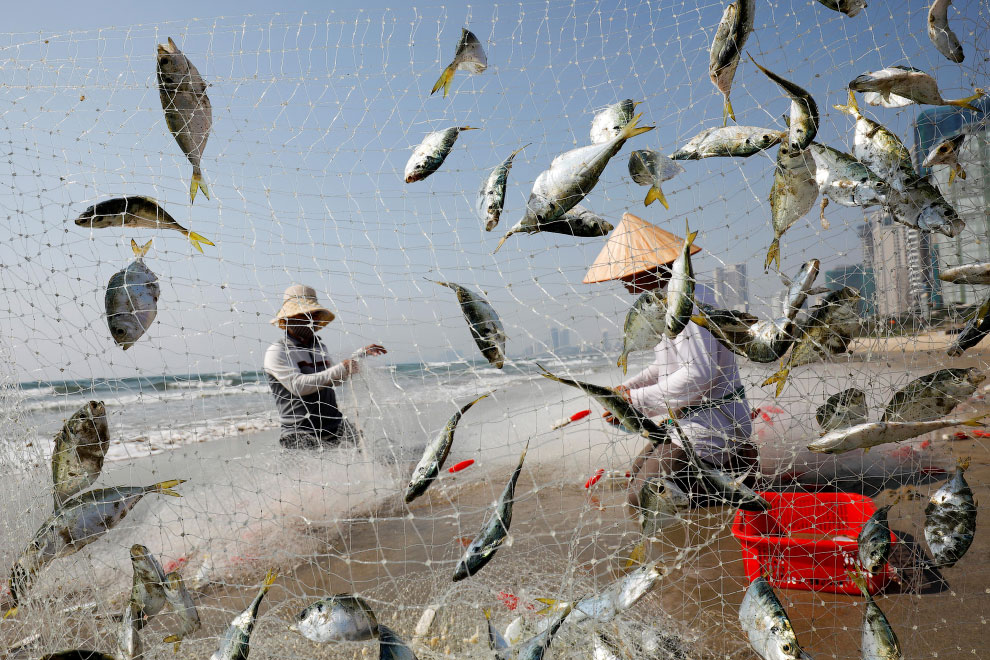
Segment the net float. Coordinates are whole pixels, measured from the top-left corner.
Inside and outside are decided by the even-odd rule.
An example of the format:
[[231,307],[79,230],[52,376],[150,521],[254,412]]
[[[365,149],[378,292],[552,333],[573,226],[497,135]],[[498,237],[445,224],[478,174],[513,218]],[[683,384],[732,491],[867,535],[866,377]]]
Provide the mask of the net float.
[[584,487],[588,490],[600,481],[605,472],[604,468],[600,468],[587,480]]
[[467,468],[475,463],[474,459],[469,459],[462,461],[449,468],[449,473],[455,473]]
[[569,417],[563,418],[559,420],[553,425],[552,430],[555,430],[563,427],[573,422],[578,421],[590,415],[592,410],[588,409],[575,413]]

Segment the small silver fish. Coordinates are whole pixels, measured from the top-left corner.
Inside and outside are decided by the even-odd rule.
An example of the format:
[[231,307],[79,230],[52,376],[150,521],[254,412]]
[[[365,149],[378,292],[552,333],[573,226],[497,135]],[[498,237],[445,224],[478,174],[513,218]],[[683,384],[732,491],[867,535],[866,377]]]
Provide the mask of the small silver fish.
[[865,165],[875,174],[892,185],[897,192],[903,192],[919,178],[913,166],[910,152],[896,135],[880,124],[864,116],[860,111],[854,91],[849,90],[847,105],[835,104],[834,108],[853,117],[856,121],[854,139],[853,156]]
[[845,14],[850,17],[854,17],[863,9],[867,7],[865,0],[818,0],[819,3],[835,11]]
[[811,95],[804,89],[772,72],[760,65],[750,56],[751,61],[769,78],[784,90],[791,100],[790,112],[788,126],[788,146],[791,152],[795,154],[804,150],[810,145],[816,136],[820,122],[818,106]]
[[952,206],[948,204],[939,191],[924,178],[913,181],[902,194],[892,189],[888,198],[888,208],[895,221],[923,232],[935,232],[943,234],[951,238],[959,234],[966,225]]
[[705,129],[669,157],[673,160],[695,160],[712,157],[748,157],[761,152],[779,143],[787,136],[786,132],[767,128],[744,126],[722,127]]
[[830,432],[808,445],[808,450],[831,454],[842,453],[861,448],[867,450],[874,446],[906,440],[926,433],[955,426],[983,426],[981,421],[985,414],[969,419],[956,418],[917,422],[870,422]]
[[423,180],[439,169],[451,151],[461,131],[480,130],[474,127],[464,126],[462,127],[453,127],[429,133],[415,149],[406,164],[404,172],[405,182],[409,183]]
[[501,239],[493,252],[497,252],[509,237],[518,233],[524,233],[528,234],[542,232],[562,234],[578,237],[598,237],[607,235],[615,227],[601,216],[578,204],[554,220],[541,222],[533,220],[533,216],[527,215],[509,230]]
[[168,38],[167,45],[157,44],[157,75],[161,104],[164,111],[166,123],[175,139],[192,166],[193,172],[190,187],[190,197],[193,202],[199,188],[209,200],[209,192],[202,178],[201,161],[212,126],[212,107],[206,92],[206,84],[195,66],[178,48],[172,39]]
[[962,47],[957,37],[948,24],[948,8],[953,0],[933,0],[927,18],[928,34],[932,42],[940,53],[952,62],[959,63],[964,61],[965,55]]
[[609,106],[597,113],[593,119],[590,134],[592,144],[599,144],[606,143],[618,136],[623,128],[633,119],[635,107],[639,105],[639,102],[635,102],[631,99],[626,99]]
[[845,428],[866,422],[868,413],[865,392],[856,388],[849,388],[830,396],[825,403],[816,409],[816,419],[823,431],[827,433],[839,429]]
[[380,637],[380,625],[370,604],[359,596],[344,593],[322,599],[308,606],[297,615],[295,624],[291,625],[289,629],[312,641],[323,643],[327,642],[364,641]]
[[978,386],[986,380],[986,376],[976,368],[957,368],[953,369],[941,369],[915,379],[899,390],[893,395],[882,416],[882,421],[930,421],[939,419],[947,415],[961,402],[976,392]]
[[490,232],[497,226],[504,206],[508,175],[512,165],[514,157],[529,144],[514,151],[499,165],[492,171],[482,184],[478,197],[477,208],[479,215],[485,222],[485,230]]
[[739,611],[739,619],[742,629],[747,633],[751,647],[764,660],[812,660],[808,654],[802,650],[787,614],[767,580],[759,576],[747,589]]
[[861,644],[862,654],[862,660],[899,660],[903,658],[898,640],[893,630],[885,616],[871,596],[865,580],[861,575],[851,575],[851,579],[858,587],[866,599],[866,606],[864,610],[862,640]]
[[191,595],[184,583],[181,576],[176,570],[166,575],[163,587],[168,604],[179,620],[179,629],[162,639],[164,643],[174,643],[173,651],[178,652],[182,639],[199,629],[201,625],[199,614]]
[[160,296],[160,287],[157,276],[145,265],[143,258],[151,246],[152,240],[140,247],[132,238],[131,247],[136,259],[127,266],[114,274],[109,280],[105,295],[105,309],[108,326],[114,342],[125,350],[133,346],[150,327],[157,316],[157,303]]
[[242,612],[235,617],[225,632],[220,642],[219,648],[212,655],[210,660],[247,660],[250,649],[249,643],[256,621],[261,602],[277,577],[277,573],[269,570],[258,593],[250,605]]
[[952,357],[958,357],[966,351],[980,343],[990,330],[990,296],[988,296],[974,314],[967,322],[962,330],[947,350],[947,354]]
[[504,654],[505,660],[542,660],[550,646],[555,636],[571,613],[572,609],[570,605],[565,605],[560,613],[552,619],[546,629],[521,644],[517,647],[508,649]]
[[963,285],[986,285],[990,284],[990,262],[967,264],[949,268],[941,271],[939,275],[939,279],[956,284]]
[[810,150],[796,151],[786,144],[780,143],[774,174],[774,180],[770,194],[771,217],[774,238],[769,246],[765,262],[765,270],[775,261],[778,272],[780,268],[780,240],[784,233],[797,221],[809,212],[818,198],[820,190],[817,180],[817,170],[814,157]]
[[398,634],[383,624],[379,624],[379,647],[380,649],[379,660],[417,660],[415,653],[412,650],[401,638]]
[[926,540],[934,558],[934,567],[951,567],[962,558],[972,543],[976,528],[977,507],[972,491],[964,477],[964,472],[969,466],[968,459],[959,461],[954,475],[933,494],[925,510],[926,517],[924,531]]
[[723,126],[726,125],[729,117],[736,120],[729,97],[734,76],[739,63],[742,50],[754,26],[755,10],[755,0],[737,0],[726,6],[716,30],[710,50],[709,73],[711,81],[724,97]]
[[816,180],[824,197],[821,214],[822,222],[825,223],[824,212],[827,201],[830,200],[847,207],[859,206],[864,208],[879,204],[885,204],[891,192],[890,185],[851,155],[828,146],[814,142],[809,148],[815,161],[816,169]]
[[664,336],[670,338],[675,338],[687,325],[690,321],[694,307],[694,291],[696,282],[691,260],[691,249],[698,232],[691,232],[686,218],[685,220],[685,232],[686,238],[683,243],[681,252],[672,265],[670,278],[667,286],[666,309],[666,314],[664,318]]
[[922,164],[925,167],[931,168],[935,165],[948,165],[950,169],[948,184],[951,184],[956,176],[958,175],[960,179],[966,180],[966,172],[960,164],[958,158],[960,152],[967,133],[960,133],[960,134],[948,139],[942,141],[930,152]]
[[935,105],[950,105],[967,108],[979,112],[981,111],[971,103],[984,95],[983,89],[976,89],[972,96],[960,99],[950,100],[944,99],[940,94],[937,83],[932,76],[916,68],[901,66],[890,66],[883,69],[862,74],[848,84],[849,89],[860,92],[873,92],[879,96],[866,98],[867,103],[892,107],[899,107],[903,105],[902,100],[907,99],[912,103]]
[[452,581],[457,582],[475,574],[490,562],[507,537],[511,523],[515,488],[522,469],[529,446],[527,441],[517,465],[497,502],[494,512],[484,524],[480,532],[467,547],[465,553],[456,565]]
[[857,538],[858,548],[858,557],[860,565],[872,574],[882,571],[888,560],[891,549],[891,534],[888,521],[888,513],[892,505],[888,505],[878,509],[864,525]]
[[495,367],[500,369],[504,366],[506,336],[504,328],[496,312],[489,302],[481,295],[467,288],[455,283],[441,282],[433,282],[451,289],[455,292],[463,314],[468,323],[471,334],[484,357]]
[[55,509],[62,505],[68,498],[92,485],[100,475],[110,440],[110,434],[104,402],[90,401],[74,413],[64,424],[55,438],[55,445],[52,457],[52,471]]
[[475,74],[483,73],[487,68],[487,58],[481,43],[471,31],[462,27],[462,34],[455,51],[455,55],[452,61],[444,70],[432,89],[431,96],[442,87],[444,92],[442,96],[447,97],[450,85],[456,70],[463,70]]
[[663,338],[664,321],[666,314],[666,305],[664,299],[651,290],[640,295],[626,314],[623,327],[623,350],[617,361],[617,366],[621,367],[624,374],[627,372],[628,356],[631,352],[638,351],[652,350]]
[[130,616],[137,630],[143,629],[149,618],[159,613],[164,607],[167,601],[164,589],[165,576],[161,565],[148,548],[140,544],[133,544],[130,549],[133,578],[132,588],[129,601]]
[[504,657],[503,651],[511,646],[493,625],[491,618],[491,612],[490,608],[484,608],[483,612],[486,619],[488,645],[490,650],[495,651],[495,655],[498,660],[502,660]]
[[177,231],[190,240],[194,247],[202,253],[202,244],[213,246],[212,242],[195,232],[190,231],[181,225],[154,200],[143,196],[128,196],[106,200],[89,207],[74,221],[77,226],[95,228],[104,228],[113,226],[129,228],[168,229]]
[[447,458],[454,439],[455,432],[457,425],[464,413],[480,400],[489,396],[489,392],[462,406],[457,412],[452,415],[441,431],[424,450],[423,456],[414,470],[405,495],[405,502],[410,503],[425,492],[437,477]]
[[683,166],[664,155],[652,150],[636,150],[631,153],[628,163],[629,174],[636,183],[643,186],[651,186],[644,200],[644,205],[648,206],[655,201],[660,201],[664,208],[669,210],[669,205],[661,189],[661,183],[672,178],[685,171]]
[[676,518],[682,513],[690,509],[691,505],[690,495],[673,481],[669,479],[656,477],[646,480],[640,490],[639,497],[639,516],[643,534],[648,538],[653,538],[664,523]]
[[133,617],[132,611],[129,606],[124,613],[118,629],[116,640],[117,648],[120,655],[120,660],[138,660],[143,657],[144,650],[140,639],[138,622]]

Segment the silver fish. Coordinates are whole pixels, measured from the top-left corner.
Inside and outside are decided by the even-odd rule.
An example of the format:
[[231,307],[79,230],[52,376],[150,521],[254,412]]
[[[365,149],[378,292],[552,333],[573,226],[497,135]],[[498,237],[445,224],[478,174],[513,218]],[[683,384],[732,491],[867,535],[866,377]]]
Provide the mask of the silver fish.
[[625,317],[623,329],[623,350],[617,361],[617,366],[621,367],[625,375],[628,365],[628,356],[631,352],[638,351],[652,350],[662,339],[666,309],[665,301],[654,292],[648,291],[639,296],[627,313]]
[[811,95],[804,89],[772,72],[760,65],[750,56],[751,61],[769,78],[784,90],[791,100],[790,112],[788,126],[788,146],[791,152],[796,153],[805,150],[812,142],[816,136],[820,122],[818,106]]
[[765,150],[779,143],[787,136],[786,132],[767,128],[744,126],[708,128],[697,135],[670,156],[671,160],[695,160],[712,157],[748,157]]
[[542,660],[550,646],[555,636],[572,611],[571,606],[566,605],[558,615],[552,619],[546,629],[521,644],[517,647],[508,649],[504,654],[505,660]]
[[536,226],[553,222],[569,211],[593,190],[611,157],[616,155],[628,139],[656,128],[636,126],[642,115],[638,113],[620,130],[618,135],[607,142],[571,150],[555,158],[550,167],[539,175],[534,183],[521,224],[525,226]]
[[463,414],[479,401],[492,393],[487,393],[462,406],[447,422],[442,430],[425,449],[422,457],[412,474],[405,496],[405,502],[410,503],[425,492],[437,477],[447,458],[454,439],[455,430]]
[[626,99],[609,106],[597,113],[593,119],[590,134],[592,144],[600,144],[608,142],[618,136],[623,128],[633,119],[635,107],[640,104],[630,99]]
[[529,144],[514,151],[499,165],[492,171],[482,184],[478,197],[477,208],[479,215],[485,222],[485,231],[492,231],[498,223],[504,206],[508,175],[512,165],[514,157]]
[[865,0],[818,0],[819,3],[835,11],[843,13],[850,17],[854,17],[863,9],[867,7]]
[[[950,100],[944,99],[940,94],[937,83],[932,76],[916,68],[901,66],[890,66],[880,70],[862,74],[849,83],[849,89],[860,92],[873,92],[879,95],[880,104],[886,105],[891,100],[896,104],[892,107],[899,107],[902,99],[908,99],[913,103],[935,105],[950,105],[968,108],[980,113],[980,109],[970,104],[981,97],[984,93],[982,89],[976,89],[972,96],[960,99]],[[875,97],[867,98],[867,103],[871,103]]]
[[269,570],[258,593],[248,607],[234,618],[222,637],[219,647],[212,655],[210,660],[247,660],[250,649],[249,643],[256,621],[261,602],[277,577],[277,573]]
[[882,571],[888,560],[891,549],[891,534],[888,521],[888,513],[892,505],[888,505],[878,509],[864,525],[857,538],[858,550],[858,557],[860,565],[872,574]]
[[816,409],[816,420],[823,431],[827,433],[839,429],[845,428],[866,422],[868,413],[865,392],[856,388],[849,388],[830,396],[825,403]]
[[924,232],[936,232],[952,237],[958,235],[966,225],[952,206],[948,204],[939,191],[925,179],[918,179],[911,184],[903,194],[892,190],[888,198],[888,207],[893,217],[897,222]]
[[990,262],[967,264],[945,269],[940,272],[939,279],[956,284],[963,285],[985,285],[990,284]]
[[754,26],[755,8],[755,0],[737,0],[726,6],[716,31],[710,50],[709,73],[711,81],[724,97],[723,125],[726,125],[729,117],[736,120],[729,98],[734,75],[739,63],[741,52]]
[[110,440],[110,434],[104,402],[90,401],[74,413],[64,424],[55,438],[55,445],[51,461],[54,490],[55,510],[68,498],[92,485],[100,475]]
[[962,330],[947,350],[947,354],[952,357],[957,357],[961,355],[967,350],[980,343],[990,330],[990,296],[988,296],[974,314],[967,322]]
[[639,516],[643,534],[648,538],[653,538],[664,523],[678,517],[680,513],[689,510],[691,505],[690,495],[680,488],[674,481],[664,478],[652,478],[645,481],[639,493]]
[[163,586],[168,604],[171,610],[176,614],[179,621],[179,629],[162,639],[164,643],[174,643],[173,651],[178,652],[182,639],[199,629],[201,625],[199,614],[191,595],[178,572],[174,571],[166,574]]
[[544,232],[561,234],[579,237],[598,237],[607,235],[615,227],[601,216],[578,204],[572,207],[569,211],[551,221],[539,222],[534,222],[531,216],[526,216],[510,229],[499,242],[492,254],[496,253],[510,236],[519,233],[531,233]]
[[504,657],[503,651],[510,646],[504,637],[497,630],[491,620],[491,610],[485,607],[483,610],[486,620],[487,630],[487,636],[489,649],[496,652],[496,657],[500,660]]
[[379,660],[417,660],[415,653],[412,650],[401,638],[398,634],[383,624],[379,624],[379,647],[380,649]]
[[359,596],[344,593],[322,599],[308,606],[297,615],[295,624],[291,625],[289,629],[312,641],[323,643],[327,642],[362,641],[378,638],[380,634],[380,625],[374,612],[369,603]]
[[511,523],[515,489],[528,449],[528,441],[517,465],[499,498],[494,512],[484,524],[480,532],[467,547],[465,553],[456,566],[452,581],[457,582],[475,574],[492,559],[507,537]]
[[120,660],[138,660],[143,657],[144,650],[140,638],[139,632],[140,627],[134,618],[130,607],[128,607],[124,613],[118,629],[116,640],[117,648],[120,655]]
[[447,97],[450,85],[456,70],[463,70],[475,74],[483,73],[487,68],[487,57],[480,42],[472,32],[462,27],[462,34],[455,51],[455,55],[452,61],[444,70],[431,91],[431,96],[442,87],[444,91],[443,96]]
[[190,231],[181,225],[154,200],[143,196],[128,196],[106,200],[89,207],[74,221],[77,226],[95,228],[104,228],[113,226],[129,228],[168,229],[177,231],[190,240],[194,247],[202,253],[202,244],[213,246],[212,242],[195,232]]
[[819,188],[815,160],[810,150],[796,151],[783,142],[779,147],[774,174],[774,180],[770,195],[771,216],[774,238],[769,246],[765,262],[765,270],[775,261],[778,271],[780,268],[780,238],[795,222],[806,215],[814,205],[819,195]]
[[167,45],[158,44],[157,49],[157,75],[161,104],[164,111],[166,123],[176,141],[193,167],[193,172],[190,187],[190,197],[193,202],[199,188],[209,200],[209,193],[201,173],[201,161],[212,126],[212,107],[206,92],[206,84],[195,66],[178,48],[169,37]]
[[104,300],[108,326],[114,342],[125,350],[133,346],[150,327],[157,316],[157,303],[160,296],[160,287],[157,276],[145,265],[143,258],[152,245],[151,241],[140,247],[132,238],[131,247],[136,259],[125,268],[114,274],[108,282]]
[[764,577],[758,577],[747,589],[739,611],[739,619],[742,629],[747,633],[751,647],[764,660],[811,660],[811,656],[801,649],[788,616],[769,583]]
[[854,139],[853,156],[865,165],[874,173],[893,186],[894,190],[903,193],[918,177],[913,166],[910,153],[898,137],[882,125],[864,116],[860,111],[854,91],[849,90],[847,105],[835,104],[834,108],[853,117],[856,121]]
[[961,133],[939,143],[928,155],[922,164],[925,167],[931,168],[935,165],[948,165],[950,169],[948,184],[951,184],[956,176],[958,175],[960,179],[966,180],[966,172],[957,160],[967,133]]
[[934,558],[934,567],[951,567],[963,557],[973,541],[976,528],[977,507],[972,491],[964,477],[964,472],[969,466],[968,459],[959,462],[952,477],[933,494],[925,510],[926,517],[924,531],[926,540]]
[[898,640],[893,630],[885,616],[871,596],[865,580],[861,575],[852,575],[851,578],[858,587],[866,599],[866,606],[864,611],[862,639],[861,645],[862,653],[862,660],[902,660],[902,654]]
[[962,47],[957,37],[948,24],[948,8],[953,0],[933,0],[927,18],[928,34],[932,42],[940,53],[948,59],[956,63],[964,62],[965,55]]
[[595,630],[593,634],[593,643],[592,660],[627,660],[635,656],[620,647],[619,643],[616,639],[600,630]]
[[669,210],[669,205],[661,189],[661,182],[671,179],[685,171],[683,166],[664,155],[652,150],[636,150],[631,153],[628,163],[629,174],[636,183],[643,186],[651,186],[644,200],[644,205],[648,206],[655,201],[660,201],[664,208]]
[[874,446],[906,440],[926,433],[955,426],[983,426],[981,420],[984,415],[968,419],[956,418],[917,422],[870,422],[830,432],[808,445],[808,450],[831,454],[841,453],[861,448],[867,450]]
[[404,172],[405,183],[409,183],[423,180],[439,169],[451,151],[461,131],[480,130],[474,127],[464,126],[462,127],[453,127],[429,133],[415,149],[406,164]]
[[952,369],[941,369],[913,380],[893,395],[882,416],[882,421],[932,421],[946,416],[961,402],[976,392],[977,388],[986,380],[986,376],[976,368],[956,368]]
[[164,589],[165,576],[161,565],[148,548],[140,544],[133,544],[130,549],[130,555],[132,567],[133,581],[129,603],[130,615],[137,630],[143,629],[149,618],[159,613],[164,607],[167,601]]
[[822,206],[821,217],[824,225],[824,209],[829,200],[844,206],[855,206],[866,207],[886,203],[891,190],[889,185],[853,156],[822,144],[814,143],[809,148],[815,161],[816,169],[816,180],[824,197]]
[[484,357],[495,367],[500,369],[504,366],[506,337],[503,325],[494,309],[484,297],[467,288],[455,283],[441,282],[434,283],[448,287],[455,292],[463,314],[468,323],[471,334]]
[[664,335],[669,338],[675,338],[687,325],[690,321],[694,306],[694,291],[696,282],[691,260],[691,249],[698,232],[690,232],[687,219],[685,219],[685,232],[686,238],[682,246],[681,252],[672,265],[670,279],[667,286],[666,309],[666,314],[664,318]]
[[170,480],[145,487],[120,487],[96,489],[71,497],[42,524],[13,567],[10,583],[11,595],[15,603],[23,596],[39,570],[57,558],[66,557],[95,541],[119,523],[144,496],[151,493],[180,497],[172,488],[185,480]]

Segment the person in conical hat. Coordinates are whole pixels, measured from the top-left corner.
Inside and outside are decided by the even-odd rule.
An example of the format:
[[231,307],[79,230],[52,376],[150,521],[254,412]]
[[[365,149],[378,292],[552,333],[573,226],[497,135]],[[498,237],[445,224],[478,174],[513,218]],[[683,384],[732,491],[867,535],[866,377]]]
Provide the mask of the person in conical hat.
[[[615,388],[638,409],[650,416],[666,416],[673,411],[701,459],[713,467],[739,475],[748,474],[746,485],[754,483],[758,459],[756,448],[748,441],[752,432],[750,410],[733,353],[721,345],[705,328],[691,322],[673,339],[663,336],[655,347],[653,363]],[[684,247],[684,240],[627,212],[584,277],[585,284],[620,280],[629,293],[637,297],[646,291],[661,291],[666,288],[671,274],[670,268]],[[649,442],[633,463],[626,502],[636,511],[642,487],[651,479],[664,476],[692,495],[692,502],[697,506],[709,503],[702,486],[693,476],[677,434],[671,433],[671,442],[657,445]],[[695,299],[701,302],[714,305],[712,293],[707,287],[695,284]],[[690,252],[697,253],[701,249],[694,245]],[[614,423],[609,412],[605,417]]]
[[378,344],[371,344],[355,352],[351,358],[334,364],[316,333],[335,319],[335,314],[319,303],[316,292],[312,287],[296,284],[285,289],[281,308],[270,322],[284,331],[283,337],[268,348],[264,360],[264,368],[279,411],[281,429],[280,442],[286,448],[315,448],[336,446],[342,442],[353,442],[360,436],[356,428],[338,409],[334,387],[359,372],[359,358],[386,354],[385,348]]

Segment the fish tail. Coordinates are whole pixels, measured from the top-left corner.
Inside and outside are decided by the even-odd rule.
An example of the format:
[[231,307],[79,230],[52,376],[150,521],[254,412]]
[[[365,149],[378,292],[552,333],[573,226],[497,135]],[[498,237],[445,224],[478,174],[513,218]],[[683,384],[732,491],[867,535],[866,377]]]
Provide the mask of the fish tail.
[[481,130],[481,127],[461,126],[463,127],[459,127],[460,132],[461,131],[474,130]]
[[178,652],[179,645],[181,638],[174,634],[162,638],[163,643],[174,643],[174,652]]
[[985,426],[985,424],[982,420],[990,414],[990,413],[986,413],[970,418],[965,421],[960,425],[967,426]]
[[636,114],[629,123],[624,126],[620,132],[619,137],[624,140],[649,131],[654,129],[656,126],[648,126],[640,127],[636,125],[641,118],[643,113]]
[[642,564],[646,556],[646,539],[644,538],[633,547],[624,565],[624,569],[627,570],[638,564]]
[[491,619],[491,609],[487,607],[483,607],[482,610],[486,620],[490,621]]
[[623,352],[619,357],[617,361],[617,367],[622,367],[623,374],[627,374],[628,360],[628,352]]
[[150,249],[152,244],[152,240],[150,240],[142,246],[139,246],[135,240],[131,238],[131,249],[135,256],[139,258],[143,258],[147,253]]
[[854,91],[850,89],[848,92],[848,100],[846,105],[836,104],[832,106],[841,112],[848,114],[858,119],[860,112]]
[[492,254],[493,254],[497,253],[502,246],[510,235],[511,235],[511,231],[504,236],[502,237],[496,247],[493,251]]
[[431,97],[435,93],[442,87],[444,91],[443,95],[446,99],[448,95],[450,85],[454,75],[455,68],[451,65],[444,69],[444,70],[434,85],[430,93]]
[[653,201],[658,201],[663,205],[665,209],[669,210],[669,205],[662,191],[659,186],[654,185],[649,190],[644,201],[645,206],[649,206]]
[[777,385],[775,397],[779,397],[783,390],[790,371],[790,369],[786,367],[782,367],[778,372],[774,374],[763,382],[762,386],[771,385],[769,384],[777,383]]
[[495,390],[486,393],[478,397],[472,401],[466,404],[461,408],[461,413],[465,412],[474,405],[483,399],[489,396],[495,392]]
[[697,236],[698,231],[691,232],[688,219],[686,217],[685,221],[686,239],[685,238],[686,247],[690,247],[694,245],[694,241]]
[[851,571],[846,571],[850,579],[860,590],[867,599],[871,598],[868,588],[868,586],[862,573]]
[[971,460],[970,456],[965,458],[959,458],[957,461],[957,466],[963,470],[969,469],[970,464]]
[[268,592],[268,590],[278,577],[278,573],[277,569],[269,569],[266,573],[264,581],[262,587],[262,593]]
[[515,150],[510,154],[508,158],[511,159],[513,158],[524,149],[527,147],[532,145],[532,143],[528,143],[524,145]]
[[776,262],[776,267],[779,272],[780,268],[780,259],[779,238],[775,237],[769,246],[765,262],[765,271],[768,271],[771,264]]
[[547,378],[557,382],[563,383],[563,380],[549,371],[539,363],[535,363],[540,369],[544,373],[540,374]]
[[192,244],[199,252],[204,253],[201,244],[212,246],[216,245],[208,239],[195,232],[189,231],[185,234]]
[[966,108],[978,112],[982,111],[971,103],[981,98],[985,92],[982,88],[976,88],[973,95],[959,99],[945,101],[946,104]]
[[727,126],[727,122],[730,117],[736,123],[736,119],[732,105],[728,95],[725,96],[723,111],[723,127]]
[[426,281],[450,288],[454,288],[449,284],[451,283],[441,281],[431,280],[428,278],[424,278]]
[[7,610],[7,612],[2,616],[3,620],[15,617],[18,612],[18,606],[15,606]]
[[198,168],[194,168],[190,186],[190,194],[191,204],[194,200],[197,192],[200,188],[205,196],[209,201],[210,197],[208,189],[202,177],[200,169]]
[[689,319],[696,324],[704,328],[708,328],[709,326],[708,320],[705,316],[701,315],[692,315]]
[[556,608],[560,605],[561,601],[555,599],[541,598],[535,598],[536,601],[544,605],[544,607],[536,611],[535,614],[546,614],[550,612]]
[[176,497],[182,497],[182,495],[172,489],[173,487],[185,482],[187,480],[181,479],[177,479],[175,480],[170,480],[157,483],[146,488],[146,492],[154,492],[160,494]]

